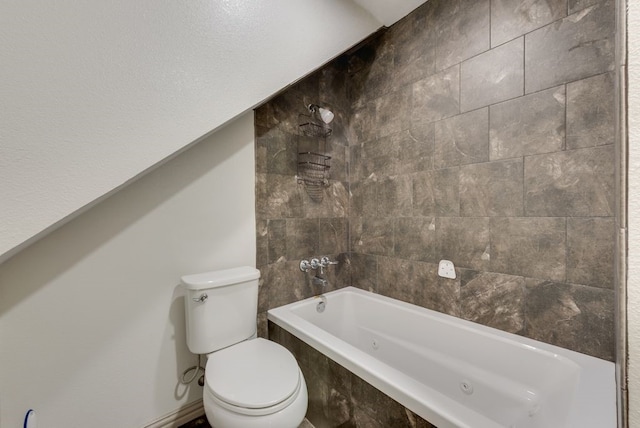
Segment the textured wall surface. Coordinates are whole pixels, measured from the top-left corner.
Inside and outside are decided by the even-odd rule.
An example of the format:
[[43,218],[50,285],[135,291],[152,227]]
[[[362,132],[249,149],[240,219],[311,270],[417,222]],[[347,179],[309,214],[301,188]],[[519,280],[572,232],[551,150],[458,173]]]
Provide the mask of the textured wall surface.
[[[196,0],[185,3],[143,0],[136,3],[120,0],[41,4],[37,1],[1,2],[0,46],[0,97],[4,102],[0,121],[0,262],[16,252],[19,246],[108,193],[113,191],[173,154],[246,111],[377,30],[382,25],[357,3],[339,0],[279,0],[266,3],[247,1],[219,2]],[[371,0],[360,0],[365,7]]]
[[[614,358],[614,301],[613,278],[614,228],[614,4],[612,0],[578,3],[562,1],[527,3],[479,1],[428,2],[405,19],[257,110],[257,173],[258,263],[265,274],[262,310],[318,292],[297,269],[299,259],[323,253],[348,255],[333,286],[353,285],[490,326],[610,360]],[[336,110],[335,131],[328,141],[333,158],[332,181],[321,204],[312,202],[295,180],[295,152],[301,138],[297,135],[296,120],[306,104],[318,100]],[[457,280],[437,277],[438,260],[451,259],[457,267]]]
[[187,348],[182,290],[179,286],[181,275],[255,264],[254,165],[253,114],[246,114],[215,134],[26,249],[0,266],[0,427],[22,427],[25,412],[31,407],[36,410],[40,426],[58,427],[139,428],[202,398],[202,389],[195,382],[188,387],[178,382],[183,371],[198,360]]

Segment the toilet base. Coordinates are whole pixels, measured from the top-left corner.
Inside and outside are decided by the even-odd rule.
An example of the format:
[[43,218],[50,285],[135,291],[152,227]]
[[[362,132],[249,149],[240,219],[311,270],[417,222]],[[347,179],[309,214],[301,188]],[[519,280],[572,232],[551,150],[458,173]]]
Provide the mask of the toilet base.
[[260,416],[252,416],[240,414],[227,409],[219,405],[215,400],[210,392],[205,387],[203,397],[203,402],[206,416],[212,428],[297,428],[304,418],[307,410],[308,400],[307,387],[301,372],[301,385],[296,399],[288,406],[274,413]]

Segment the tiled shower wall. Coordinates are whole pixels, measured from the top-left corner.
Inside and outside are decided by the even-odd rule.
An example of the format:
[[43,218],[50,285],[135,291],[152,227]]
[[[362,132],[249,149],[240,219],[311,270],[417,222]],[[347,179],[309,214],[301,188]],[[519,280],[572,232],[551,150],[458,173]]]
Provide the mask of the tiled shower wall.
[[[348,252],[348,214],[349,206],[348,159],[349,153],[346,132],[350,107],[344,94],[346,74],[337,72],[334,68],[327,67],[306,78],[255,111],[256,136],[256,208],[257,234],[257,266],[261,272],[258,322],[260,335],[267,336],[266,313],[268,309],[348,285],[351,280]],[[298,150],[325,153],[332,156],[329,187],[322,189],[323,195],[320,201],[311,199],[305,187],[296,180]],[[335,114],[331,136],[327,138],[303,137],[298,125],[308,119],[299,115],[309,115],[308,104],[328,106]],[[299,260],[327,256],[332,260],[338,260],[340,264],[329,266],[323,276],[330,281],[326,287],[312,283],[313,272],[304,274],[299,268]]]
[[[320,292],[297,267],[300,259],[324,254],[341,259],[341,264],[329,271],[331,287],[353,285],[490,326],[609,360],[614,358],[614,294],[613,285],[614,223],[614,1],[582,0],[512,1],[504,0],[431,0],[395,25],[293,87],[256,111],[258,263],[263,275],[260,303],[263,334],[266,309]],[[333,136],[327,141],[332,158],[331,183],[321,204],[311,201],[295,180],[298,115],[309,102],[326,104],[336,112]],[[457,280],[439,278],[436,273],[439,259],[453,260],[457,268]]]

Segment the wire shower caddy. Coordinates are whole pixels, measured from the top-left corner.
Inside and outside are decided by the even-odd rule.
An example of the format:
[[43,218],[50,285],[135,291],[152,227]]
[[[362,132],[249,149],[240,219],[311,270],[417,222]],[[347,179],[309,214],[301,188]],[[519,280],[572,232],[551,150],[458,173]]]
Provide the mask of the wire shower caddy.
[[332,129],[327,125],[314,119],[313,117],[305,115],[300,115],[299,126],[300,135],[304,137],[310,137],[314,143],[313,148],[318,150],[300,150],[300,143],[299,146],[297,168],[297,177],[298,183],[303,184],[307,193],[311,199],[318,202],[323,200],[324,188],[329,186],[330,156],[326,155],[326,139],[332,134]]

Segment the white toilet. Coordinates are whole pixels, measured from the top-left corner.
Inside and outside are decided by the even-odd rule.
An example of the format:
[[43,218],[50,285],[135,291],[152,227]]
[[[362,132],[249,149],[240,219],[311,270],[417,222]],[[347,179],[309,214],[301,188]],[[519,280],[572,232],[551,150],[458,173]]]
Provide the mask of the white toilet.
[[203,400],[206,416],[213,428],[297,428],[306,414],[308,397],[305,380],[296,360],[288,350],[277,343],[256,337],[256,324],[259,270],[249,267],[241,267],[220,271],[184,276],[182,282],[186,290],[185,295],[187,345],[192,353],[207,355]]

